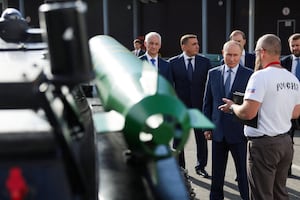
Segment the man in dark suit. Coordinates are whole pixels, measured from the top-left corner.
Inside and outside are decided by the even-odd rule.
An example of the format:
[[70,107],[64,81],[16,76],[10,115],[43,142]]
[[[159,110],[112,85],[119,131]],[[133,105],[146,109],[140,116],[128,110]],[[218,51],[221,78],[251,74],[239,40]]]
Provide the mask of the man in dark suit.
[[144,44],[145,48],[146,46],[146,50],[145,54],[139,57],[142,60],[148,61],[150,63],[157,69],[159,74],[161,75],[171,83],[172,83],[172,77],[170,67],[168,62],[159,56],[159,51],[161,47],[161,37],[159,33],[155,32],[151,32],[147,34],[146,33]]
[[[291,35],[288,40],[289,45],[291,54],[281,58],[281,65],[289,71],[292,72],[300,81],[300,73],[296,73],[300,71],[300,33],[296,33],[292,35]],[[292,122],[292,127],[290,131],[289,132],[293,140],[295,130],[300,129],[300,119],[293,119]],[[288,173],[289,176],[293,175],[292,174],[292,170],[290,166]],[[298,67],[298,71],[297,69]]]
[[217,127],[212,131],[209,130],[204,132],[205,137],[210,140],[212,139],[212,180],[210,198],[211,200],[224,199],[224,194],[223,190],[225,174],[229,150],[231,153],[235,164],[238,180],[237,178],[240,193],[242,199],[249,199],[248,194],[248,187],[246,165],[247,141],[244,135],[244,128],[243,124],[236,120],[232,114],[222,112],[217,108],[223,104],[222,98],[226,97],[232,100],[233,92],[239,92],[244,93],[249,79],[253,71],[250,69],[239,64],[242,51],[242,46],[237,42],[233,41],[229,41],[224,44],[222,52],[224,58],[225,64],[212,69],[209,71],[207,80],[203,105],[203,112]]
[[143,55],[145,52],[142,48],[143,44],[143,42],[139,39],[135,39],[133,42],[134,50],[131,52],[138,57]]
[[[196,35],[192,34],[188,34],[181,37],[180,41],[181,47],[183,53],[174,57],[169,59],[172,75],[173,81],[173,85],[177,95],[188,108],[198,108],[201,112],[206,79],[208,71],[211,67],[210,60],[204,57],[199,55],[199,45],[198,40]],[[210,176],[208,174],[205,170],[207,163],[208,154],[207,143],[206,139],[204,138],[203,131],[199,129],[194,129],[195,138],[196,142],[197,154],[197,163],[195,167],[196,173],[206,178]],[[184,151],[179,154],[179,165],[183,168],[185,168],[185,164]],[[178,143],[178,142],[175,138],[174,143],[175,149]]]
[[[243,52],[242,50],[242,55],[240,60],[240,64],[254,70],[255,64],[255,54],[247,52],[246,52],[244,48],[245,48],[246,42],[246,37],[245,33],[240,30],[233,30],[229,37],[229,40],[232,40],[238,42],[242,46]],[[221,64],[224,64],[224,58],[221,62]]]

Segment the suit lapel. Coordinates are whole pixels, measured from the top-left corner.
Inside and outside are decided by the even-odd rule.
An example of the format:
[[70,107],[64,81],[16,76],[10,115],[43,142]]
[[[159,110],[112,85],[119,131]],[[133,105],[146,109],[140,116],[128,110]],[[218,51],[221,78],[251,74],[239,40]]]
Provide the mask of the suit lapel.
[[289,66],[286,66],[290,68],[287,70],[292,71],[293,57],[291,54],[288,60],[288,64],[287,65]]
[[187,74],[187,70],[184,58],[183,54],[182,54],[179,59],[180,64],[179,62],[180,70],[181,72]]
[[220,67],[218,71],[219,75],[218,77],[220,77],[218,82],[219,82],[220,87],[218,88],[221,88],[222,94],[222,96],[226,97],[225,96],[225,92],[224,79],[224,75],[225,65],[224,65],[220,66]]
[[239,66],[236,73],[234,81],[232,85],[231,90],[233,92],[238,91],[238,84],[242,82],[242,80],[241,80],[243,76],[243,74],[242,76],[243,70],[242,68],[239,64]]
[[157,62],[157,69],[159,73],[162,72],[162,68],[163,68],[161,61],[161,59],[162,58],[158,57]]
[[147,61],[147,56],[146,55],[142,55],[144,56],[140,57],[141,60]]
[[197,56],[197,54],[195,57],[194,70],[193,72],[195,73],[199,73],[201,71],[201,67],[197,65],[201,64],[199,63],[201,62]]

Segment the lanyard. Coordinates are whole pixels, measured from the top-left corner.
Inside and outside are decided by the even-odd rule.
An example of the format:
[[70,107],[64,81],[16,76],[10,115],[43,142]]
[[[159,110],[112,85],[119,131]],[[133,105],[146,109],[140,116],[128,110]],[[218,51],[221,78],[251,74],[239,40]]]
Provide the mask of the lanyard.
[[278,61],[274,61],[276,62],[272,62],[263,67],[264,68],[266,68],[272,65],[280,65],[282,64]]

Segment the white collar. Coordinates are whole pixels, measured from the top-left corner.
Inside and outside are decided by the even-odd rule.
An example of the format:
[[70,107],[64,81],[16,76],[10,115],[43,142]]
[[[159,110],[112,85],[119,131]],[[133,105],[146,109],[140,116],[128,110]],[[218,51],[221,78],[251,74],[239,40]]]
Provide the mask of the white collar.
[[189,55],[188,57],[184,51],[183,54],[184,60],[187,60],[191,58],[194,59],[196,57],[194,56],[190,57]]
[[293,54],[292,53],[293,59],[293,60],[297,61],[297,59],[300,59],[300,57],[297,57]]
[[147,58],[150,62],[151,59],[155,59],[157,61],[158,60],[158,56],[154,57],[151,57],[148,53],[147,51],[146,53]]
[[243,48],[242,55],[243,56],[245,56],[246,53],[244,49]]
[[236,66],[232,68],[229,67],[225,64],[224,70],[225,72],[229,70],[230,68],[234,74],[235,73],[236,73],[238,69],[239,65],[239,64]]

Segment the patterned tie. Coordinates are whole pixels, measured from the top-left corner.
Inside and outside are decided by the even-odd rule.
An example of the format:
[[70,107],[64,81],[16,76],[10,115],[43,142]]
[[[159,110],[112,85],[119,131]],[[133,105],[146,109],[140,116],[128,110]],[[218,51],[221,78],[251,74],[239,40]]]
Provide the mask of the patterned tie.
[[300,58],[298,58],[300,57],[296,58],[297,63],[296,68],[296,76],[298,79],[299,81],[300,79]]
[[230,69],[227,70],[228,74],[227,79],[226,79],[224,87],[225,87],[225,93],[226,97],[229,97],[230,91],[231,76],[231,74],[232,70]]
[[156,60],[152,58],[153,59],[150,59],[151,62],[153,66],[156,66],[155,63]]
[[192,63],[191,62],[192,58],[189,58],[188,61],[188,78],[190,82],[192,82],[193,68]]

